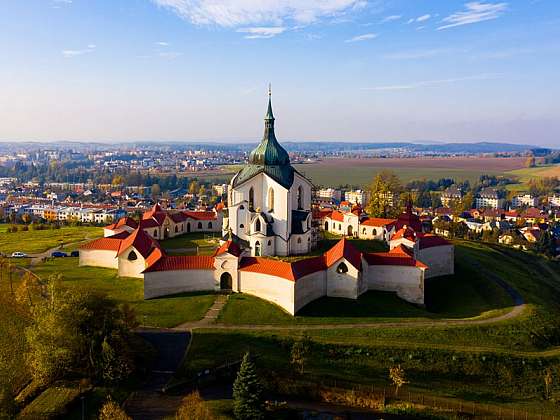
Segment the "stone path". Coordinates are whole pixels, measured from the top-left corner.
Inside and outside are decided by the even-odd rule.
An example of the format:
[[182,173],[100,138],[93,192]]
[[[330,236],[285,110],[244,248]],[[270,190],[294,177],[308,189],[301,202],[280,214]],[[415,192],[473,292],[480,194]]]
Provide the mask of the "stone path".
[[229,298],[230,294],[218,294],[213,304],[202,319],[198,321],[184,323],[173,329],[176,330],[189,330],[193,328],[197,328],[211,326],[216,324],[218,318],[220,313],[227,302]]

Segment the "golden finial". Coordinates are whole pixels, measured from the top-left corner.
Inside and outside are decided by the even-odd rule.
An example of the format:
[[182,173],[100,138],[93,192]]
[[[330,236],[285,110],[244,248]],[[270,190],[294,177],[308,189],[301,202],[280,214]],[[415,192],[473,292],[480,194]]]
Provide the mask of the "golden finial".
[[268,92],[270,98],[271,96],[271,83],[269,83]]

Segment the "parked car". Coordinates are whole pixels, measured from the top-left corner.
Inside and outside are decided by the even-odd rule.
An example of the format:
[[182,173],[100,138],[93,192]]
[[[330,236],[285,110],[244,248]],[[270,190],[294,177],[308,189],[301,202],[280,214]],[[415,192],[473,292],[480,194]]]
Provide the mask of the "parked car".
[[13,252],[11,255],[12,258],[24,258],[28,255],[22,252]]
[[73,251],[70,254],[71,257],[79,257],[79,251],[77,250]]
[[68,256],[67,253],[60,251],[55,251],[51,253],[51,257],[55,258],[66,257]]

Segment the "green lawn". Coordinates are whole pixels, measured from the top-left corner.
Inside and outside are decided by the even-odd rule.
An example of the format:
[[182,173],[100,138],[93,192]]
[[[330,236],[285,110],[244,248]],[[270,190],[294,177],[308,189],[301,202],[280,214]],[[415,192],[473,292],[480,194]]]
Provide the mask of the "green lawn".
[[53,418],[58,418],[66,413],[70,405],[79,395],[79,390],[77,386],[73,384],[69,384],[65,385],[57,385],[49,387],[30,403],[20,414],[21,418],[40,418],[44,419]]
[[170,254],[179,255],[211,255],[219,245],[221,237],[220,233],[197,233],[190,233],[176,237],[164,240],[160,242],[161,246]]
[[19,251],[30,254],[40,253],[60,245],[84,240],[99,237],[103,235],[102,229],[98,227],[84,226],[76,227],[62,227],[58,229],[37,230],[21,231],[13,233],[7,233],[5,229],[0,234],[0,252],[7,254],[11,254],[12,252]]
[[94,292],[101,292],[120,303],[127,303],[134,307],[137,313],[139,321],[144,325],[163,327],[173,327],[185,322],[198,320],[202,318],[214,301],[214,295],[210,293],[188,293],[148,300],[143,300],[143,279],[117,277],[117,270],[93,267],[78,267],[78,258],[60,258],[48,261],[34,267],[33,271],[43,279],[54,273],[61,273],[63,277],[63,285],[67,287],[75,287]]

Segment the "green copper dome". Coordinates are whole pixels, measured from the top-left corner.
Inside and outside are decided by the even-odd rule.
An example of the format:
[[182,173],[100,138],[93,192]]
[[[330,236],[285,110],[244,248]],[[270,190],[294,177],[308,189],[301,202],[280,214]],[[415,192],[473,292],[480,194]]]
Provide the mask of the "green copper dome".
[[263,137],[260,144],[250,153],[248,164],[234,177],[233,182],[234,187],[243,183],[261,172],[265,173],[287,189],[292,185],[294,177],[294,170],[290,163],[289,156],[287,152],[279,143],[275,136],[274,129],[274,118],[272,110],[270,92],[269,94],[268,109],[265,118],[265,129]]

